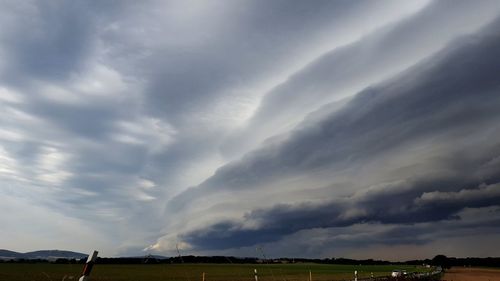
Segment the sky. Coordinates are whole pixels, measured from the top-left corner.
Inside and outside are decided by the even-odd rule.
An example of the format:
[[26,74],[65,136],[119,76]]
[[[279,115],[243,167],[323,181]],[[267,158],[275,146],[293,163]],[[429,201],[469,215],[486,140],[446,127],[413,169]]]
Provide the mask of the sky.
[[185,255],[261,256],[260,247],[268,257],[337,257],[403,260],[445,254],[451,256],[499,256],[500,225],[500,4],[497,0],[461,1],[442,0],[272,1],[261,0],[173,1],[1,1],[0,6],[0,221],[0,248],[23,252],[42,249],[61,249],[85,252],[98,249],[101,256],[177,255],[176,247]]

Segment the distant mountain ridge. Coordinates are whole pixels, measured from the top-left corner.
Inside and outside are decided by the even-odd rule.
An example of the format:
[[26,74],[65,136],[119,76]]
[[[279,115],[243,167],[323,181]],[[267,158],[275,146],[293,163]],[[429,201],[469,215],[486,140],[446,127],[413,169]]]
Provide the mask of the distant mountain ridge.
[[88,257],[88,254],[81,253],[77,252],[60,250],[42,250],[23,253],[2,249],[0,249],[0,259],[6,260],[13,259],[39,259],[52,260],[60,258],[69,259],[80,259]]

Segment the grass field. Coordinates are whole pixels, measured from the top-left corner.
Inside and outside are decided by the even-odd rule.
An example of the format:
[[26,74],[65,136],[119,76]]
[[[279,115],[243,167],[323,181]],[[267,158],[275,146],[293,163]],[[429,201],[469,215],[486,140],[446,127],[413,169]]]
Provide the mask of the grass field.
[[[205,272],[205,281],[254,281],[254,269],[258,270],[259,281],[308,281],[310,270],[314,281],[339,280],[345,280],[352,279],[354,270],[358,271],[358,277],[369,277],[372,271],[375,276],[389,275],[393,269],[404,269],[409,272],[426,271],[424,267],[408,266],[367,266],[339,265],[307,264],[280,264],[266,265],[244,264],[171,264],[141,265],[122,265],[96,264],[92,272],[90,280],[100,281],[201,281],[203,272]],[[50,264],[46,263],[30,264],[14,264],[2,263],[0,267],[0,281],[77,281],[83,268],[82,264]]]

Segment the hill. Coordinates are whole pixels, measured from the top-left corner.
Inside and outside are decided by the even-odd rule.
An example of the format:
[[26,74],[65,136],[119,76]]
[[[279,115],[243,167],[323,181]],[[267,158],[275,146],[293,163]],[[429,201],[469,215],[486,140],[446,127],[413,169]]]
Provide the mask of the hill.
[[0,249],[0,259],[16,259],[23,258],[23,256],[24,254],[8,250],[2,249]]
[[23,253],[2,249],[0,249],[0,259],[6,260],[29,259],[33,259],[54,260],[59,258],[70,259],[80,259],[85,258],[89,255],[81,253],[72,251],[56,250],[42,250]]

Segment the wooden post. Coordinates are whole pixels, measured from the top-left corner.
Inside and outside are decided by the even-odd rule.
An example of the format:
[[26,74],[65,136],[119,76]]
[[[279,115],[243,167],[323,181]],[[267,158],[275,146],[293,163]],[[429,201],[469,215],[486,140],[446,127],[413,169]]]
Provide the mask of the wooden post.
[[84,268],[82,275],[79,280],[80,281],[87,281],[92,270],[94,264],[97,258],[98,252],[99,251],[92,251],[94,252],[90,255],[89,255],[85,265]]
[[203,272],[202,275],[202,281],[205,281],[205,272]]
[[309,274],[309,281],[312,281],[312,273],[310,269]]

